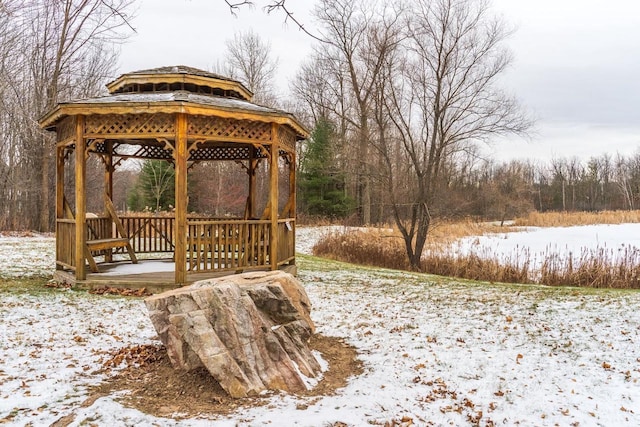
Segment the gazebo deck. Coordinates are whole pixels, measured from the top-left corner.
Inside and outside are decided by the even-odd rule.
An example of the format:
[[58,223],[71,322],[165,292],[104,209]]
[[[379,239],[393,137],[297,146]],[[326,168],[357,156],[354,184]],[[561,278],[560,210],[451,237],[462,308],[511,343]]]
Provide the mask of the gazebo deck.
[[[135,256],[142,259],[136,264],[132,264],[124,247],[95,250],[91,250],[91,259],[97,259],[96,269],[87,273],[86,279],[78,281],[73,273],[75,269],[75,219],[58,219],[57,258],[57,268],[55,280],[76,285],[105,286],[175,288],[175,217],[138,214],[134,216],[123,216],[119,218]],[[189,217],[187,223],[186,249],[187,255],[185,266],[187,274],[186,283],[245,271],[266,270],[289,267],[289,271],[296,270],[293,264],[295,253],[295,218],[279,219],[275,233],[280,242],[273,267],[269,247],[272,230],[270,220],[221,219],[198,217]],[[86,219],[86,242],[88,247],[94,242],[106,241],[112,233],[112,225],[109,217],[99,217]]]
[[[175,271],[175,262],[171,259],[141,259],[136,265],[124,260],[100,264],[100,273],[88,273],[85,280],[76,280],[75,276],[72,271],[64,270],[57,270],[54,274],[54,280],[60,283],[69,283],[73,288],[90,289],[95,289],[107,287],[137,289],[144,288],[153,293],[157,293],[182,286],[175,283],[174,277]],[[186,284],[190,284],[197,281],[220,277],[237,273],[234,271],[207,271],[209,272],[188,273]],[[296,265],[282,265],[280,269],[294,275],[296,274]],[[263,268],[244,268],[242,272],[267,270]]]

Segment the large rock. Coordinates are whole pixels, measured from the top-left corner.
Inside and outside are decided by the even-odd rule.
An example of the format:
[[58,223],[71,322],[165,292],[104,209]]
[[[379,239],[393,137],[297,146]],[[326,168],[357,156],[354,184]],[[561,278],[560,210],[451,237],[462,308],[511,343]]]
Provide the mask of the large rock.
[[292,392],[306,390],[304,378],[316,377],[322,369],[308,347],[308,341],[315,328],[310,318],[310,302],[301,284],[292,276],[281,271],[248,273],[207,280],[149,297],[145,301],[155,328],[166,347],[171,362],[176,369],[190,370],[204,366],[232,397],[243,397],[256,394],[266,389],[277,389]]

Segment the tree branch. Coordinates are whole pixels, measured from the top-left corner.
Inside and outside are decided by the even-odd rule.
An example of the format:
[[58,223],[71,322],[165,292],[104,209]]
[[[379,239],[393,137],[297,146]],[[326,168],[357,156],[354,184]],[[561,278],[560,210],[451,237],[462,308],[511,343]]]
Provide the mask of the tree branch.
[[132,26],[127,17],[118,9],[109,4],[103,0],[100,0],[101,3],[109,9],[111,10],[112,14],[117,16],[121,18],[123,23],[127,26],[135,33],[137,33],[136,29]]
[[[328,41],[319,36],[318,36],[307,30],[303,23],[296,19],[292,11],[287,8],[286,4],[286,0],[271,0],[264,8],[264,9],[268,15],[275,11],[282,10],[285,14],[285,24],[288,21],[292,21],[299,29],[312,38],[323,43],[328,43]],[[250,0],[238,1],[225,0],[225,2],[229,7],[232,15],[237,17],[237,10],[241,7],[247,5],[251,7],[254,6],[254,2]]]
[[264,8],[268,14],[276,10],[281,9],[285,14],[285,24],[289,20],[295,23],[298,28],[306,34],[316,40],[322,43],[329,43],[328,41],[314,34],[307,30],[303,24],[293,16],[293,12],[289,10],[286,6],[286,0],[274,0]]
[[237,15],[236,11],[242,6],[247,5],[252,6],[254,5],[252,1],[246,1],[248,0],[236,2],[232,2],[228,0],[225,0],[225,3],[229,6],[230,10],[230,12],[232,15],[237,17]]

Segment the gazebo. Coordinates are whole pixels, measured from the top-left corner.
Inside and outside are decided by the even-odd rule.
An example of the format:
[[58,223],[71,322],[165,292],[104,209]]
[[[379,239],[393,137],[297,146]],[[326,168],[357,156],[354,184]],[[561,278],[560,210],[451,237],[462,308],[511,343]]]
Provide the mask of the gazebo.
[[[296,206],[295,183],[296,142],[307,137],[307,132],[292,114],[251,103],[252,93],[239,82],[219,75],[184,66],[172,66],[140,71],[124,74],[106,86],[110,92],[107,96],[60,103],[40,120],[41,128],[56,132],[56,280],[89,285],[178,286],[205,278],[251,270],[295,269],[295,216]],[[113,202],[113,173],[128,158],[162,160],[172,163],[175,169],[175,199],[173,215],[158,216],[152,213],[131,215],[116,212]],[[189,168],[201,161],[232,161],[240,164],[247,172],[248,194],[244,216],[236,218],[217,218],[189,215],[187,211],[187,177]],[[106,275],[105,271],[113,265],[114,255],[133,263],[151,253],[164,253],[175,265],[172,271],[155,272],[142,269],[146,274]],[[87,217],[86,174],[88,156],[98,156],[104,165],[104,212]],[[266,206],[258,213],[256,171],[260,162],[267,162],[269,186]],[[288,200],[279,202],[279,171],[286,176],[288,167]],[[65,192],[65,172],[73,171],[73,198]]]

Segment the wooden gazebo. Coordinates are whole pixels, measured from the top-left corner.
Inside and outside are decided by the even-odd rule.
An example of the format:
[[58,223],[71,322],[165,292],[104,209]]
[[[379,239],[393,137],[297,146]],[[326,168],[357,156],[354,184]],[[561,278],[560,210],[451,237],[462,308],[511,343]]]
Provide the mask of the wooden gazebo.
[[[239,82],[211,73],[183,66],[173,66],[140,71],[125,74],[107,85],[109,96],[60,103],[39,121],[42,127],[57,133],[56,228],[56,279],[93,285],[104,283],[136,286],[136,282],[169,286],[185,284],[199,279],[249,270],[273,270],[295,265],[295,178],[296,142],[307,137],[307,132],[291,114],[251,103],[252,94]],[[113,172],[127,158],[167,160],[175,167],[175,214],[168,216],[119,214],[113,206]],[[239,163],[246,169],[249,189],[244,217],[223,219],[187,215],[187,171],[193,164],[202,161],[231,161]],[[135,263],[147,253],[166,253],[175,264],[174,273],[138,275],[124,277],[100,275],[113,264],[114,254],[127,255],[126,260]],[[88,156],[99,156],[104,166],[104,212],[87,219],[86,171]],[[260,162],[268,163],[269,191],[265,208],[257,213],[256,171]],[[287,203],[279,202],[279,169],[285,169],[288,164],[289,190]],[[73,167],[75,182],[75,203],[68,203],[71,196],[65,196],[65,169]]]

